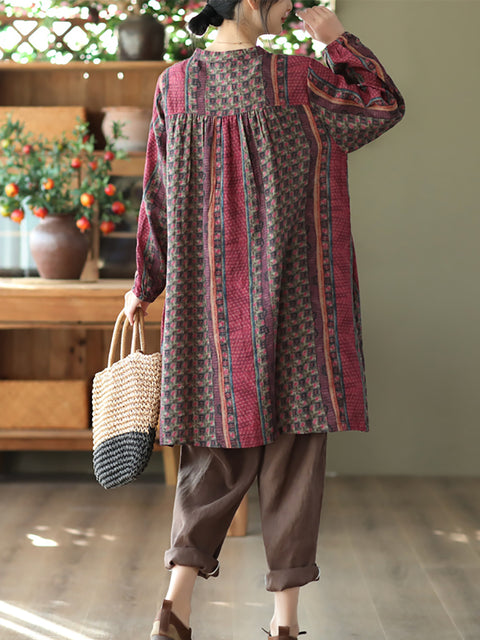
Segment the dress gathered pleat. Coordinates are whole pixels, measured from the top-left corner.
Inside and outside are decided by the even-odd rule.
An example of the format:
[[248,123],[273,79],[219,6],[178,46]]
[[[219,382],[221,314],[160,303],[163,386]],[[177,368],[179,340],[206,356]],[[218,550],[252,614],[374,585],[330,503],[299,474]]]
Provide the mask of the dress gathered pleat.
[[139,220],[135,296],[151,303],[165,288],[165,305],[162,332],[162,393],[160,419],[160,443],[168,445],[181,443],[224,448],[245,448],[271,443],[282,433],[312,433],[369,430],[357,265],[351,232],[347,172],[347,155],[394,126],[404,114],[404,100],[376,57],[353,34],[345,33],[324,50],[324,64],[312,58],[271,54],[259,47],[223,52],[197,49],[190,59],[172,65],[160,76],[156,91],[146,159],[143,197]]

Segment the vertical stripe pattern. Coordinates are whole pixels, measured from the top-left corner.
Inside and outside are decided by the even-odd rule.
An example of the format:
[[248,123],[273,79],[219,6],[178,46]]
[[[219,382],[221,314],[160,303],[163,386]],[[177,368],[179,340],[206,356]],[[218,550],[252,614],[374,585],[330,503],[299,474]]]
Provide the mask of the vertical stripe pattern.
[[280,433],[315,433],[369,429],[358,278],[350,221],[346,154],[373,140],[401,119],[404,108],[402,97],[379,61],[355,36],[346,33],[326,48],[325,65],[304,56],[271,55],[259,47],[225,52],[197,50],[190,59],[171,66],[161,75],[157,88],[145,170],[144,191],[139,223],[135,295],[152,302],[167,282],[165,303],[160,440],[161,444],[191,443],[209,447],[246,448],[273,442]]

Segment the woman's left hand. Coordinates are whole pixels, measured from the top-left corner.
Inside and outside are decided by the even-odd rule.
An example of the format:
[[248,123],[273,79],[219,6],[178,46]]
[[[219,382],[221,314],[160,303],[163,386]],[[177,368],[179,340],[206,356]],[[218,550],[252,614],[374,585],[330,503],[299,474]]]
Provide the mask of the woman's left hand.
[[124,312],[130,323],[133,327],[134,322],[134,318],[135,310],[140,306],[145,316],[148,315],[147,310],[150,303],[148,302],[142,301],[136,297],[132,291],[128,291],[125,295],[124,300],[125,298]]

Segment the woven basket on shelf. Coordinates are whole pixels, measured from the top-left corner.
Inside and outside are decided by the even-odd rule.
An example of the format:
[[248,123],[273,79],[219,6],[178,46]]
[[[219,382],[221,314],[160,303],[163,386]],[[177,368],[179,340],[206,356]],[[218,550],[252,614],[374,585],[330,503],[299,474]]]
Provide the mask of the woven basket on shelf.
[[[148,355],[144,354],[144,334],[143,313],[139,308],[135,315],[130,354],[126,355],[127,347],[127,335],[129,323],[122,310],[117,319],[111,342],[107,368],[95,375],[92,396],[93,424],[93,461],[95,477],[104,488],[110,488],[128,483],[136,478],[145,468],[152,452],[158,422],[160,402],[161,366],[161,353]],[[120,360],[113,362],[121,333],[121,347]],[[139,340],[140,350],[136,349]]]

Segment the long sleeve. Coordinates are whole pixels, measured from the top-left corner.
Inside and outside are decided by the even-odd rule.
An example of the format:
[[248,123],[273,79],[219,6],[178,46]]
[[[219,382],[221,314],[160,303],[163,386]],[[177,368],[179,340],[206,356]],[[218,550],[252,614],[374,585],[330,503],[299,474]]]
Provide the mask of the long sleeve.
[[353,34],[346,32],[325,48],[323,55],[326,66],[312,59],[308,75],[308,87],[312,109],[326,128],[333,139],[344,152],[351,152],[373,140],[392,127],[403,117],[405,109],[404,101],[399,91],[375,55]]
[[152,118],[147,146],[143,185],[143,196],[139,214],[137,238],[136,259],[136,271],[133,292],[139,299],[152,303],[164,289],[166,284],[167,236],[165,179],[166,169],[166,136],[165,121],[161,103],[161,87],[163,79],[160,75],[155,93]]

